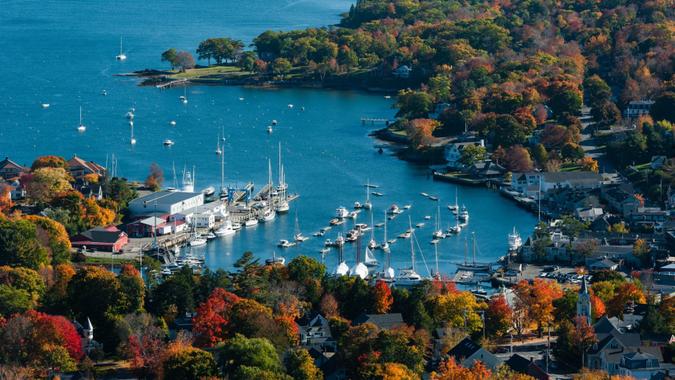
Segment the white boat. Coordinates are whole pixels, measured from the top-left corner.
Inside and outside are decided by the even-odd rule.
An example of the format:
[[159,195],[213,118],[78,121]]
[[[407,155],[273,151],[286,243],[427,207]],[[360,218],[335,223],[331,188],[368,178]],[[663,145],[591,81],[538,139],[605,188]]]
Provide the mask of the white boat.
[[131,129],[130,130],[130,143],[131,145],[135,145],[137,141],[134,135],[134,126],[133,121],[129,121]]
[[289,248],[295,246],[295,242],[291,242],[285,239],[281,239],[277,245],[282,248]]
[[425,215],[424,218],[424,220],[430,220],[431,218],[431,216],[429,215]]
[[134,119],[135,115],[133,111],[134,110],[129,110],[131,111],[128,111],[125,115],[126,118],[131,121]]
[[361,209],[362,207],[361,203],[357,201],[355,202],[354,203],[354,209]]
[[276,217],[276,213],[273,209],[269,208],[267,208],[259,219],[260,222],[269,222],[273,221]]
[[216,155],[218,155],[220,156],[223,152],[220,145],[220,139],[218,136],[217,141],[217,146],[215,151]]
[[387,222],[386,213],[385,211],[384,226],[384,232],[383,241],[379,248],[386,252],[387,252],[390,250],[389,243],[387,239]]
[[101,95],[103,96],[107,96],[108,94],[107,89],[106,91],[105,89],[101,91]]
[[[420,283],[424,279],[415,270],[415,256],[414,243],[412,238],[411,240],[410,246],[411,252],[411,267],[407,269],[402,269],[397,277],[396,282],[396,286],[413,286]],[[409,218],[409,223],[411,226],[411,221]],[[412,225],[409,229],[412,230]]]
[[433,201],[438,201],[438,197],[431,195],[429,195],[428,198],[429,199]]
[[46,109],[50,107],[50,104],[48,103],[42,103],[41,106],[43,109]]
[[435,229],[432,235],[433,239],[442,239],[446,237],[441,227],[440,210],[440,203],[437,207],[437,208],[436,222]]
[[295,241],[301,243],[299,242],[303,242],[309,239],[310,238],[303,235],[301,234],[303,233],[298,233],[294,235],[294,237]]
[[274,119],[271,121],[271,125],[276,126],[278,123],[276,119]]
[[407,204],[409,205],[404,205],[404,210],[409,210],[411,207],[411,205]]
[[448,232],[452,234],[459,234],[461,231],[463,227],[462,224],[459,223],[459,217],[456,216],[456,222],[455,226],[452,226],[448,228]]
[[323,255],[329,253],[330,251],[330,249],[328,248],[321,248],[319,252]]
[[295,106],[292,104],[288,104],[288,108],[291,109]]
[[453,204],[448,204],[448,208],[451,212],[456,213],[459,209],[458,202],[458,198],[457,189],[456,187],[455,196],[455,203]]
[[377,267],[379,264],[378,260],[375,257],[370,248],[366,248],[364,258],[364,264],[368,267]]
[[175,143],[170,139],[166,139],[163,141],[163,145],[169,147],[174,145]]
[[242,227],[243,226],[239,223],[235,222],[236,223],[232,223],[232,229],[236,231],[240,230]]
[[276,211],[277,213],[282,214],[286,213],[290,210],[290,206],[287,195],[288,185],[285,181],[285,174],[284,167],[282,161],[282,153],[281,144],[279,141],[278,148],[278,176],[279,174],[278,183],[276,190],[278,194],[277,200]]
[[358,217],[358,211],[352,211],[351,213],[350,211],[347,217],[351,219],[355,219],[354,220]]
[[259,219],[259,221],[264,222],[269,222],[273,221],[276,217],[276,211],[272,207],[271,203],[272,199],[272,189],[273,187],[272,182],[272,178],[271,161],[272,160],[268,159],[268,191],[267,198],[271,205],[265,208],[263,215]]
[[362,279],[366,279],[369,273],[368,268],[364,263],[363,263],[358,262],[349,272],[350,276],[357,276]]
[[82,107],[80,107],[79,110],[79,125],[77,129],[79,133],[80,132],[81,133],[86,131],[86,127],[83,123],[82,114]]
[[344,219],[334,218],[330,220],[329,224],[332,226],[340,225],[344,223]]
[[172,126],[176,126],[176,124],[177,124],[175,120],[172,120],[168,123]]
[[223,225],[214,231],[214,234],[219,237],[229,236],[235,234],[236,230],[234,229],[230,220],[228,219]]
[[217,237],[214,233],[210,232],[204,237],[208,240],[212,240],[216,238]]
[[418,223],[414,226],[417,228],[423,228],[425,225],[425,223],[421,222],[419,223]]
[[265,260],[266,264],[269,265],[274,265],[276,264],[285,265],[285,258],[281,256],[277,256],[275,251],[274,250],[272,258],[269,258]]
[[458,215],[459,219],[465,222],[468,222],[469,218],[469,214],[467,208],[463,205]]
[[517,251],[522,245],[522,240],[514,225],[513,232],[508,235],[508,239],[509,251],[512,252]]
[[287,213],[290,209],[289,203],[285,200],[280,200],[276,208],[277,213]]
[[422,195],[423,197],[427,197],[430,195],[424,192],[421,192],[420,195]]
[[365,202],[362,205],[363,208],[368,210],[372,209],[372,203],[370,200],[370,190],[369,192],[370,184],[369,180],[368,178],[367,183],[365,189],[366,194],[366,198]]
[[249,227],[253,227],[257,225],[259,223],[257,219],[253,218],[251,219],[247,219],[244,224],[244,226],[248,228]]
[[380,197],[384,196],[384,194],[380,192],[372,192],[373,195]]
[[198,247],[203,246],[207,244],[207,239],[200,236],[195,236],[189,241],[189,245],[192,247]]
[[430,245],[431,244],[435,245],[439,243],[441,241],[438,239],[433,239],[430,241]]
[[267,128],[267,132],[270,134],[273,133],[273,128],[272,126],[268,126]]
[[349,211],[344,207],[340,207],[336,209],[336,214],[337,218],[339,218],[343,219],[348,217],[349,215]]
[[412,234],[412,232],[410,231],[406,231],[398,235],[398,238],[401,239],[406,239],[411,238]]
[[319,237],[324,236],[325,232],[324,232],[320,230],[321,231],[318,231],[314,233],[313,234],[314,237]]
[[386,242],[390,245],[391,245],[396,243],[397,241],[397,239],[391,239]]
[[396,215],[401,213],[402,212],[396,204],[392,204],[394,205],[391,205],[387,212],[390,215]]
[[120,37],[120,53],[114,58],[119,61],[123,61],[127,59],[127,56],[124,54],[123,49],[122,41],[122,37]]
[[181,95],[179,98],[179,99],[182,104],[186,104],[188,103],[187,92],[187,86],[184,86],[184,95]]

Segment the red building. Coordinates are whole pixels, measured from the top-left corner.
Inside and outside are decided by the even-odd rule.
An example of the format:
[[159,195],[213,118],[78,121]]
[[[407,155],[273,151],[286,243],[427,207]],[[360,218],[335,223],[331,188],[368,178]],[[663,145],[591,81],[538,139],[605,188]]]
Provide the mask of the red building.
[[97,227],[84,232],[71,238],[71,243],[74,248],[85,248],[99,251],[116,252],[120,252],[128,242],[128,237],[126,233],[113,226],[107,227]]

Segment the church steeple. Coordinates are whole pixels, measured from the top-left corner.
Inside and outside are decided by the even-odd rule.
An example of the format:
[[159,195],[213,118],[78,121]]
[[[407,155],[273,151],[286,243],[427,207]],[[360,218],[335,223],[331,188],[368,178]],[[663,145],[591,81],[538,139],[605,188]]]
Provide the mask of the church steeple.
[[590,295],[588,290],[588,286],[586,281],[586,277],[584,275],[582,282],[578,295],[577,308],[577,316],[585,318],[589,326],[592,321],[591,316],[591,312],[592,308],[591,304]]

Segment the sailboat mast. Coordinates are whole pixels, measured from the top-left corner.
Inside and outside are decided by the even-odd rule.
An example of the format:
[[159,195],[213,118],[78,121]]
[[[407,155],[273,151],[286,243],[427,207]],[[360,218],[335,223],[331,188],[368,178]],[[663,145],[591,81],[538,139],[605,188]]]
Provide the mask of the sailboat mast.
[[224,184],[224,143],[223,146],[221,150],[220,159],[220,176],[221,174],[220,183],[220,187],[221,193],[223,193],[225,189]]
[[278,174],[279,178],[278,179],[280,188],[281,187],[283,187],[283,182],[282,163],[281,143],[280,141],[278,144]]
[[472,233],[473,243],[473,263],[475,266],[476,260],[475,262],[476,252],[476,242],[475,233]]
[[411,218],[409,215],[409,226],[411,233],[410,242],[411,252],[412,270],[414,273],[415,269],[415,259],[414,244],[413,239],[414,241],[414,232],[412,229],[412,225]]
[[439,270],[438,259],[438,255],[437,244],[434,244],[435,256],[435,268],[436,276],[439,276],[440,279],[439,273],[440,274]]
[[374,220],[373,211],[370,212],[371,220],[371,240],[374,240],[374,228],[375,230],[374,224]]

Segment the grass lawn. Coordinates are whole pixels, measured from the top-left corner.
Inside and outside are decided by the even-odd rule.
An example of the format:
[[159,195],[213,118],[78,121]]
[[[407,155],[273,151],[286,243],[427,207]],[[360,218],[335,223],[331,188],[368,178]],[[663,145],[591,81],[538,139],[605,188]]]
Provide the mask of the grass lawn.
[[117,257],[113,255],[112,259],[109,257],[106,258],[102,257],[93,257],[87,256],[85,263],[89,264],[100,265],[110,265],[112,260],[113,263],[114,261],[114,265],[128,264],[132,264],[136,265],[138,260],[132,259],[124,259]]
[[223,76],[232,77],[251,74],[250,72],[244,71],[240,68],[235,66],[209,66],[209,67],[190,69],[185,72],[177,72],[174,74],[172,74],[172,78],[177,79],[193,79],[209,77],[219,77]]
[[562,165],[560,169],[561,172],[570,172],[581,171],[581,166],[574,164],[565,164],[567,165]]

